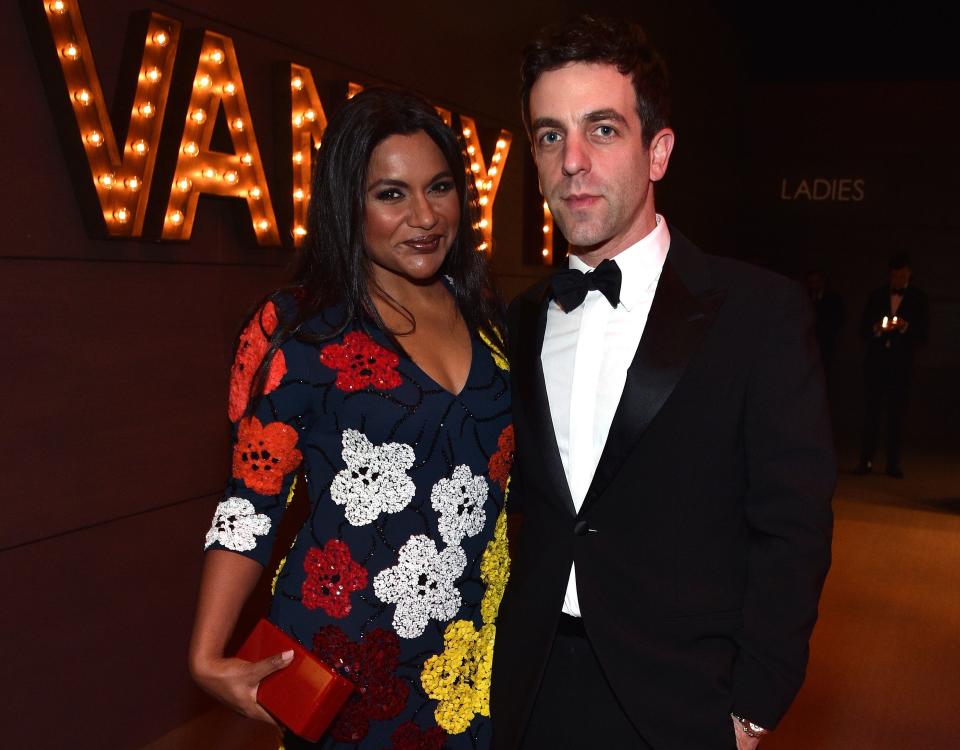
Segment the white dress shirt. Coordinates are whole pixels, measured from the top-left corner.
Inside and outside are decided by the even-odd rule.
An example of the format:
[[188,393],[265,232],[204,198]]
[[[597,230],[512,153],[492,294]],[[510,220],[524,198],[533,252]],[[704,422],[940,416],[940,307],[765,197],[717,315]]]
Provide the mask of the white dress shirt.
[[[651,233],[613,258],[623,273],[619,304],[614,309],[599,291],[589,291],[582,305],[566,314],[554,299],[549,304],[541,358],[556,441],[575,508],[579,511],[591,483],[623,391],[627,371],[639,345],[670,243],[669,231],[663,217],[656,215],[657,226]],[[565,614],[580,616],[575,571],[572,565],[563,607]],[[571,254],[568,267],[587,272],[593,269]]]

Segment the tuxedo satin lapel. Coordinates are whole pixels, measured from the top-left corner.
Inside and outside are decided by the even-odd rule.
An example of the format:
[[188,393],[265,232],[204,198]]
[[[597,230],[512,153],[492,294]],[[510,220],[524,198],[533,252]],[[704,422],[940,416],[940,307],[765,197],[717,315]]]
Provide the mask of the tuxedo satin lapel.
[[627,372],[624,389],[593,479],[581,509],[581,513],[593,504],[620,470],[629,453],[668,399],[705,334],[711,325],[725,297],[724,290],[708,290],[697,296],[685,286],[668,256],[659,280],[647,322],[635,356]]
[[547,287],[536,305],[532,304],[526,311],[522,323],[523,328],[519,342],[525,345],[518,355],[522,369],[520,374],[522,379],[521,392],[514,395],[514,399],[524,398],[531,429],[542,449],[535,456],[524,456],[523,460],[529,466],[539,466],[550,494],[567,507],[572,517],[576,513],[560,456],[550,410],[541,358],[548,307],[551,298]]

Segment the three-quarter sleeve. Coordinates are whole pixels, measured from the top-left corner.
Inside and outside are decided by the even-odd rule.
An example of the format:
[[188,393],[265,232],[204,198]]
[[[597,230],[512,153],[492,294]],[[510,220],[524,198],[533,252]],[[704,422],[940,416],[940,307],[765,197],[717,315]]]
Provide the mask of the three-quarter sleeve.
[[310,416],[310,388],[307,376],[311,356],[316,357],[316,350],[294,340],[287,341],[273,355],[258,397],[253,397],[254,409],[246,413],[254,375],[268,348],[268,339],[277,326],[277,314],[273,302],[267,302],[253,317],[241,335],[231,373],[228,413],[231,419],[233,443],[230,480],[216,510],[205,541],[205,548],[229,550],[244,555],[265,566],[269,560],[276,529],[286,506],[293,481],[302,462],[301,437],[306,433]]

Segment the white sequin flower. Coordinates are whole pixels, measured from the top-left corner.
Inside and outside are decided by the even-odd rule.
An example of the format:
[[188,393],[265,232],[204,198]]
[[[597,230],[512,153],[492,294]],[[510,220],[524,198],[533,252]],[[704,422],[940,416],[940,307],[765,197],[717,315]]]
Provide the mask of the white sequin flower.
[[250,501],[240,497],[232,497],[218,504],[211,527],[206,536],[205,549],[217,543],[231,550],[240,552],[255,550],[257,543],[256,536],[267,535],[271,526],[271,519],[266,515],[258,513]]
[[455,468],[450,479],[440,479],[431,490],[431,505],[439,514],[438,528],[443,541],[450,545],[459,544],[465,536],[474,536],[482,531],[486,520],[484,505],[488,495],[488,485],[484,476],[474,476],[468,465],[460,465]]
[[345,515],[348,521],[355,526],[361,526],[373,521],[382,513],[395,513],[405,508],[415,494],[415,483],[406,473],[414,464],[415,456],[412,446],[401,443],[389,443],[378,446],[373,445],[366,436],[356,430],[348,429],[343,432],[342,439],[343,450],[342,456],[347,468],[339,472],[333,481],[330,492],[334,503],[346,506]]
[[454,584],[466,565],[466,555],[459,546],[449,546],[439,553],[434,541],[425,535],[415,535],[408,540],[400,550],[398,563],[394,567],[383,570],[374,578],[374,592],[381,601],[397,604],[393,619],[393,625],[398,635],[404,638],[415,638],[421,635],[431,618],[440,621],[450,620],[457,614],[462,602],[460,594]]

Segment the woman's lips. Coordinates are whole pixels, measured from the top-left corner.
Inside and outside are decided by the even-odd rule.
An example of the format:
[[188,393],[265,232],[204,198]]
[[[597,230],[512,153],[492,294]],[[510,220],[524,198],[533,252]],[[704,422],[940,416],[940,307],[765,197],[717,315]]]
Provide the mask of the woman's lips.
[[443,235],[435,234],[412,238],[402,243],[416,250],[426,252],[436,250],[443,238]]

